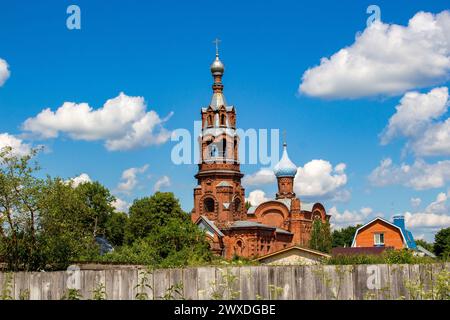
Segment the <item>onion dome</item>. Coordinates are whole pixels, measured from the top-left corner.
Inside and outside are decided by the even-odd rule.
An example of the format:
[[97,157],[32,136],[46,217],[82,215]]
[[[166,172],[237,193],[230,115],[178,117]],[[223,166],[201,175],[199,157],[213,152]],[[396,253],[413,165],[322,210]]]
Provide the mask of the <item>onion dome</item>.
[[219,58],[218,52],[216,55],[216,59],[214,61],[211,65],[210,69],[212,74],[215,75],[223,75],[224,71],[224,65]]
[[276,177],[295,177],[295,176],[297,172],[297,167],[289,158],[287,151],[287,145],[285,142],[283,145],[283,153],[281,158],[279,162],[275,165],[274,170]]

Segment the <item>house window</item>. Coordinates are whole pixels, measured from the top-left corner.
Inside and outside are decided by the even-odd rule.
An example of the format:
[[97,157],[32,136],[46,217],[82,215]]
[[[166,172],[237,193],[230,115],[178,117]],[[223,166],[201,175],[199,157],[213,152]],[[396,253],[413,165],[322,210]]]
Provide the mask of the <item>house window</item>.
[[374,245],[377,246],[384,246],[384,234],[382,233],[375,233],[374,236]]

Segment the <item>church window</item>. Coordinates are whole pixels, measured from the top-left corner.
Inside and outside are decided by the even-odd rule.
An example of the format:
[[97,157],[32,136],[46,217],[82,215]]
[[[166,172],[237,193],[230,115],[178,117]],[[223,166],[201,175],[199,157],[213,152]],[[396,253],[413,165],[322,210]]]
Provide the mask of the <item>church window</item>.
[[217,146],[214,144],[212,144],[210,148],[210,157],[215,158],[213,157],[218,157],[219,153]]
[[221,114],[221,116],[220,120],[221,118],[220,122],[222,126],[225,126],[226,122],[226,118],[224,114]]
[[237,197],[234,201],[234,206],[235,212],[240,212],[241,210],[241,200],[238,198]]
[[213,120],[212,115],[209,115],[208,118],[208,126],[212,126],[213,124]]
[[211,198],[206,198],[204,201],[204,211],[207,212],[214,212],[215,206],[215,201]]

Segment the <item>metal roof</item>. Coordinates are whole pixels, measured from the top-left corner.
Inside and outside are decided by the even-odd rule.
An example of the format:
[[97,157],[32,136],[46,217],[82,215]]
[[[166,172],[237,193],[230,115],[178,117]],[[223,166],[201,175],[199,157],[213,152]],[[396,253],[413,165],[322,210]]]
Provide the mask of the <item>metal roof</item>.
[[217,236],[223,237],[224,235],[217,227],[214,223],[205,216],[202,215],[197,221],[196,224],[199,225],[201,221],[203,221],[217,234],[219,235]]
[[215,92],[212,97],[210,105],[213,110],[217,110],[218,109],[222,106],[227,106],[224,94],[220,92]]
[[252,221],[242,220],[237,220],[239,221],[235,221],[230,227],[231,228],[237,228],[254,227],[265,228],[276,229],[276,227],[265,225],[261,223]]
[[292,200],[287,198],[282,198],[284,199],[270,199],[261,203],[256,206],[252,206],[247,210],[247,214],[254,214],[254,213],[258,207],[268,202],[274,202],[272,201],[278,202],[283,204],[288,208],[286,209],[290,210]]

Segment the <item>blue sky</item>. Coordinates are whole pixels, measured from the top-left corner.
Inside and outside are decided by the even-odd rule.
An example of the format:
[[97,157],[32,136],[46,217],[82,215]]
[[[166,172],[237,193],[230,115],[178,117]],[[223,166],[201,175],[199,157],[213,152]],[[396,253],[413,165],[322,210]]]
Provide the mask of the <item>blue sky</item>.
[[[200,109],[210,102],[212,81],[209,66],[214,57],[213,38],[221,38],[221,58],[226,67],[224,82],[227,101],[238,109],[238,127],[286,130],[290,157],[303,171],[303,175],[314,181],[308,170],[330,166],[333,171],[317,176],[324,181],[309,193],[305,191],[310,180],[299,181],[300,198],[323,202],[337,219],[335,226],[344,226],[382,214],[389,219],[393,213],[409,213],[410,225],[416,236],[432,240],[434,231],[449,226],[450,189],[449,156],[445,143],[432,151],[420,151],[421,135],[438,129],[450,135],[443,124],[450,113],[430,96],[433,89],[448,87],[450,70],[448,64],[450,44],[435,41],[437,58],[420,46],[404,44],[404,59],[396,59],[400,53],[389,52],[385,43],[371,43],[369,38],[385,31],[365,32],[368,6],[375,3],[381,10],[381,23],[407,27],[409,20],[421,11],[437,14],[449,9],[447,1],[247,1],[88,1],[35,2],[16,1],[0,4],[0,58],[8,64],[8,76],[2,85],[0,67],[0,134],[26,146],[46,145],[46,152],[38,156],[44,173],[69,179],[84,173],[106,185],[122,200],[129,203],[135,198],[152,194],[159,179],[161,190],[174,191],[186,212],[192,209],[192,189],[195,185],[196,165],[174,165],[169,157],[175,143],[160,136],[179,128],[193,129],[193,121],[199,119]],[[53,113],[66,102],[87,103],[94,110],[101,109],[107,100],[117,98],[122,91],[126,97],[144,97],[147,109],[136,115],[136,122],[153,109],[165,130],[154,134],[166,142],[155,142],[149,137],[132,149],[107,149],[105,141],[121,138],[101,123],[88,128],[78,128],[76,122],[63,127],[61,119],[54,121],[59,129],[50,137],[45,119],[35,118],[47,107]],[[356,74],[362,67],[336,75],[332,70],[318,70],[308,79],[301,80],[303,74],[343,48],[354,45],[357,32],[366,39],[374,53],[373,57],[380,65],[367,62],[369,73],[374,68],[381,76],[359,82]],[[416,110],[404,99],[404,111],[392,125],[392,134],[385,145],[381,144],[383,133],[405,94],[413,90],[424,96],[419,107],[430,111],[434,102],[438,110],[413,128],[414,134],[407,130],[403,115]],[[67,6],[77,4],[81,10],[81,31],[66,28]],[[266,198],[275,195],[276,184],[270,181],[247,185],[247,193],[260,189]],[[392,161],[386,176],[372,174],[387,157]],[[424,30],[425,38],[417,39],[405,30],[404,39],[417,44],[435,31]],[[242,165],[244,174],[255,174],[264,166],[258,165]],[[320,79],[328,79],[336,85],[325,93]],[[437,175],[431,183],[421,185],[417,180]],[[386,70],[387,79],[400,78],[391,86],[379,70]],[[403,164],[413,167],[406,173],[396,167]],[[444,16],[439,24],[450,34]],[[309,86],[299,92],[299,86],[306,80]],[[117,131],[127,132],[118,121]],[[389,73],[399,64],[399,73]],[[350,76],[342,81],[342,74]]]

